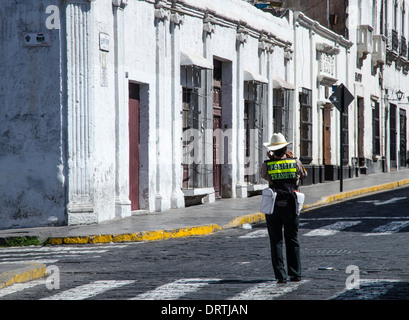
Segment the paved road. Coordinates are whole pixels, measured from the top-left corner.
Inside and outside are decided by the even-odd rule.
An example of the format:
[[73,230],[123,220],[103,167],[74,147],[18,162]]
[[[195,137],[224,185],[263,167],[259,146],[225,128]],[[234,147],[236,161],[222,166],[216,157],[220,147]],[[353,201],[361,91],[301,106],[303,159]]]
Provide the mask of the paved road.
[[0,299],[9,300],[71,299],[160,300],[172,299],[209,300],[274,300],[381,299],[409,299],[409,269],[407,265],[409,221],[409,188],[397,190],[330,206],[304,213],[301,217],[300,236],[304,277],[302,282],[277,285],[273,278],[267,234],[264,223],[253,225],[252,229],[229,229],[205,236],[140,243],[14,248],[0,248],[0,263],[5,262],[29,261],[46,263],[50,274],[47,278],[0,289]]

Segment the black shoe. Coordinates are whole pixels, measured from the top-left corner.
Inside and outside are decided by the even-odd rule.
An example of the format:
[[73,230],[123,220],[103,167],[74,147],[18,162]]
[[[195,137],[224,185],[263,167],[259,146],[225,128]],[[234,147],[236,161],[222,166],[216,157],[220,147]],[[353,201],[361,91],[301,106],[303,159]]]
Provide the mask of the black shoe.
[[287,282],[287,280],[285,279],[278,279],[277,283],[280,284],[286,284]]
[[290,280],[293,282],[300,282],[301,281],[301,277],[297,276],[292,276],[294,277],[290,277]]

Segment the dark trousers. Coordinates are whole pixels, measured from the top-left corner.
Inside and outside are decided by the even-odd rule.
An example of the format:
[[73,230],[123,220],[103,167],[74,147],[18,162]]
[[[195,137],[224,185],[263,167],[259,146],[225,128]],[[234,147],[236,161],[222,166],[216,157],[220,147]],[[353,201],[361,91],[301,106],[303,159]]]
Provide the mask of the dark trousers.
[[286,250],[286,254],[288,275],[291,277],[301,277],[301,272],[300,249],[298,238],[299,215],[296,215],[295,204],[290,199],[288,205],[283,207],[275,206],[274,213],[272,214],[266,214],[266,221],[270,240],[272,264],[276,279],[286,279],[287,276],[284,264],[283,249],[283,228],[284,230],[284,237]]

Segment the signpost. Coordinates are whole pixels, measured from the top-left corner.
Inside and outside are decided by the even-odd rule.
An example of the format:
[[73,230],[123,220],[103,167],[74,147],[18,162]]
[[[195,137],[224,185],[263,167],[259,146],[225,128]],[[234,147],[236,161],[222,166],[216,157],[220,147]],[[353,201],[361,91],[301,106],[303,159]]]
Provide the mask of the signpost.
[[328,98],[332,103],[340,112],[340,167],[339,171],[340,185],[340,192],[343,192],[343,156],[342,158],[343,152],[343,115],[346,109],[349,105],[354,99],[354,97],[348,89],[342,84],[334,88],[333,94]]

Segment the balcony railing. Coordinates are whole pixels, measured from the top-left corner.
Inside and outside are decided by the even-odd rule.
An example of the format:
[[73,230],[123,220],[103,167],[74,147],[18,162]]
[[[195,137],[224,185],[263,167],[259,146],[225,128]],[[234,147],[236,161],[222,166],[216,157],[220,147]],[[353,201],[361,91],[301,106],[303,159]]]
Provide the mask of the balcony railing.
[[407,57],[408,52],[407,47],[407,42],[405,37],[401,36],[400,49],[400,55],[406,59]]
[[391,47],[392,51],[394,51],[398,52],[399,47],[399,43],[398,32],[395,30],[391,30]]
[[372,60],[373,64],[375,67],[379,67],[381,65],[385,64],[386,60],[386,40],[385,36],[381,35],[373,35],[373,43]]
[[364,59],[366,58],[367,54],[371,53],[372,51],[372,33],[373,29],[371,26],[367,25],[359,25],[357,29],[357,46],[358,54],[359,58]]

